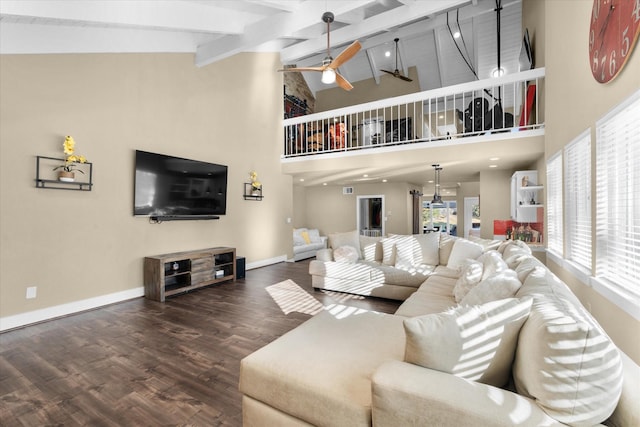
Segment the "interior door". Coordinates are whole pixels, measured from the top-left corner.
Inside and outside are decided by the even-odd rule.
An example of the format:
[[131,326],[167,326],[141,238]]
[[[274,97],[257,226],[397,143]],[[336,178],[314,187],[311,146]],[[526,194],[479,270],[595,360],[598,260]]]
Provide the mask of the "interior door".
[[384,201],[384,195],[367,195],[363,196],[357,196],[357,223],[358,233],[365,236],[378,237],[385,235],[385,227],[384,214],[385,210]]

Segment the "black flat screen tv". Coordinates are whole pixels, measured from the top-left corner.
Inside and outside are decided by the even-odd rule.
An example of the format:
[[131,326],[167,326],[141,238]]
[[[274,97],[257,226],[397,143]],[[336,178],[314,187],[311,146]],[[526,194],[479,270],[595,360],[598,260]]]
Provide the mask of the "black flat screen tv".
[[134,216],[144,216],[159,220],[219,219],[219,215],[226,215],[226,200],[228,167],[223,165],[137,150],[135,154],[134,209]]

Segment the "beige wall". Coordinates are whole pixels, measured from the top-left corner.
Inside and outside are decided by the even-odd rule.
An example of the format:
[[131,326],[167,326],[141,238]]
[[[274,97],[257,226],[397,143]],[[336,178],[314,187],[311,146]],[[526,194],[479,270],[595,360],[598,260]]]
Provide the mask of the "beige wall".
[[[306,226],[320,229],[321,233],[326,235],[333,232],[341,232],[355,230],[357,226],[357,196],[376,195],[383,195],[385,200],[385,213],[386,218],[385,229],[386,234],[411,234],[411,198],[409,191],[417,187],[402,183],[386,183],[384,184],[364,184],[350,185],[355,189],[352,195],[342,195],[343,187],[334,185],[306,187],[304,191],[306,199]],[[300,194],[300,190],[294,190],[296,196]]]
[[[0,178],[0,260],[0,318],[142,287],[143,256],[222,245],[234,246],[249,264],[291,255],[292,237],[286,218],[292,216],[291,177],[282,174],[280,160],[282,135],[282,75],[273,71],[280,66],[277,54],[242,54],[203,68],[195,68],[193,54],[89,54],[85,55],[0,55]],[[156,225],[132,216],[134,149],[140,149],[229,165],[227,215],[216,221],[176,221]],[[61,148],[65,133],[75,137],[78,152],[94,163],[94,190],[89,192],[35,189],[35,155],[62,157]],[[257,170],[266,196],[261,202],[243,200],[242,191],[250,170]],[[26,287],[37,286],[37,299],[25,299]]]
[[493,239],[493,223],[495,219],[510,219],[510,199],[511,189],[510,185],[512,173],[511,171],[498,170],[492,171],[480,171],[480,201],[481,235],[482,238]]
[[[559,42],[553,44],[547,43],[544,59],[547,71],[546,78],[546,157],[551,157],[582,132],[590,128],[592,141],[592,159],[595,159],[595,122],[633,92],[640,89],[640,47],[636,46],[626,66],[614,80],[607,84],[600,84],[592,77],[588,57],[588,35],[592,4],[592,0],[547,0],[544,5],[544,20],[546,39]],[[637,341],[640,334],[640,322],[616,306],[557,265],[551,262],[551,269],[567,282],[618,345],[637,362],[640,363],[640,346]],[[595,168],[592,168],[592,182],[595,183]],[[594,191],[591,200],[596,200]],[[595,209],[591,215],[595,219]],[[566,27],[570,21],[571,29]]]

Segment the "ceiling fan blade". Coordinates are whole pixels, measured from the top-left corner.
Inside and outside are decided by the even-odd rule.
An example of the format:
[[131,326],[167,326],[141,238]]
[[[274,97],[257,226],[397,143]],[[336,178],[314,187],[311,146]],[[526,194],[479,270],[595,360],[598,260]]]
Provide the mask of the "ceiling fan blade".
[[408,82],[412,82],[413,81],[412,79],[401,74],[399,74],[395,76],[403,80]]
[[342,76],[337,72],[336,73],[336,84],[343,89],[347,91],[349,91],[354,88],[353,87],[351,83],[350,83]]
[[277,70],[277,71],[284,72],[292,72],[313,71],[320,71],[320,72],[324,71],[327,67],[322,66],[324,67],[294,67],[282,69]]
[[340,53],[329,65],[329,67],[335,70],[350,59],[361,49],[361,45],[357,39],[349,46]]
[[379,70],[381,71],[392,75],[396,75],[395,74],[394,72],[382,69]]

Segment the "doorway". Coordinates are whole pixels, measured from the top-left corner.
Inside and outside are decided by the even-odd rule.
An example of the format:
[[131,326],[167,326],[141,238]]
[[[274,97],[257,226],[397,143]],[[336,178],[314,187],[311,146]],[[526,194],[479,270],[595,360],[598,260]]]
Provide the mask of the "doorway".
[[385,227],[384,214],[385,210],[384,195],[366,195],[364,196],[357,196],[357,227],[359,235],[374,237],[380,237],[385,235]]
[[479,197],[464,197],[464,237],[467,238],[471,235],[476,237],[480,237],[481,227],[480,214],[480,210]]

